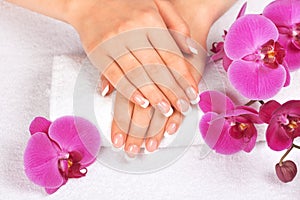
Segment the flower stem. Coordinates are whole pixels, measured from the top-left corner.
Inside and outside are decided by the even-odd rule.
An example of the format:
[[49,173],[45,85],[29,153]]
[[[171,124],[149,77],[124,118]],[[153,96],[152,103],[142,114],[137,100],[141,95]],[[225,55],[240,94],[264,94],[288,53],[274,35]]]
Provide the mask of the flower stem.
[[259,100],[261,101],[257,101],[262,105],[264,105],[265,102],[263,100]]
[[[279,162],[279,165],[282,166],[283,161],[286,157],[291,151],[295,146],[294,147],[294,143],[286,152],[281,158]],[[299,146],[295,147],[298,148],[298,147]]]
[[245,106],[249,106],[255,103],[256,102],[258,101],[256,100],[250,100],[249,102],[245,104]]
[[299,146],[295,144],[293,144],[293,147],[299,149],[300,149],[300,146]]

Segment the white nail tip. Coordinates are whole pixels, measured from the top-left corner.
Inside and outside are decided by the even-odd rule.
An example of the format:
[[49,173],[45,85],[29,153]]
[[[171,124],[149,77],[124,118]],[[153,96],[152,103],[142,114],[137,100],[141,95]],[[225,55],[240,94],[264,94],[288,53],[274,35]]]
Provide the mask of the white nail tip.
[[192,111],[192,109],[190,105],[188,109],[188,110],[184,112],[181,113],[186,116],[187,115]]
[[149,105],[150,104],[148,100],[145,99],[144,102],[144,104],[140,105],[142,108],[147,108]]
[[173,114],[173,110],[171,106],[168,112],[164,114],[165,117],[169,117]]
[[164,133],[164,137],[167,138],[173,137],[171,136],[173,135],[170,135],[166,130]]
[[105,97],[109,90],[109,85],[107,85],[104,89],[101,94],[104,98]]
[[200,96],[198,94],[197,96],[198,97],[194,100],[189,101],[192,102],[190,103],[194,105],[199,103],[200,99]]
[[145,147],[144,152],[145,155],[153,154],[155,151],[151,152],[149,152]]
[[195,48],[188,45],[188,46],[190,50],[193,54],[198,55],[198,50]]
[[116,147],[112,145],[111,149],[115,152],[119,152],[123,150],[124,148],[124,144],[122,147],[118,148],[116,148]]
[[132,157],[128,156],[125,152],[125,157],[124,155],[125,159],[129,162],[132,161],[136,159],[136,156]]

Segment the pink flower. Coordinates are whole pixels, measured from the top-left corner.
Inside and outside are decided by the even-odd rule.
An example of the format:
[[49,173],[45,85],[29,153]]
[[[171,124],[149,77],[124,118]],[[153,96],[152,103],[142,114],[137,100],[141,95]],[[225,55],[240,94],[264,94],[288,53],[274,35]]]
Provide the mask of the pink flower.
[[246,15],[241,17],[234,22],[228,32],[225,39],[224,48],[226,54],[232,61],[228,69],[228,77],[232,85],[244,96],[250,99],[267,99],[272,97],[278,93],[282,87],[289,84],[289,73],[287,68],[284,64],[285,49],[277,42],[279,34],[275,25],[266,17],[259,15]]
[[51,123],[51,122],[42,117],[37,117],[31,122],[30,127],[31,138],[29,140],[24,155],[24,160],[25,172],[29,179],[36,184],[45,187],[47,193],[51,194],[55,192],[71,178],[79,178],[83,176],[87,173],[86,167],[93,163],[95,161],[97,154],[100,149],[100,136],[96,127],[88,121],[79,117],[66,116],[58,119]]
[[285,59],[287,63],[290,70],[293,71],[300,68],[300,0],[278,0],[269,4],[263,11],[263,15],[267,17],[273,21],[277,27],[279,31],[279,41],[286,50],[286,55]]
[[202,118],[199,125],[200,131],[206,143],[213,149],[217,152],[223,154],[232,154],[242,150],[246,152],[250,152],[254,148],[257,136],[257,131],[253,123],[261,123],[261,122],[256,111],[250,107],[244,106],[237,106],[233,103],[231,99],[219,92],[215,91],[207,91],[200,95],[200,99],[199,105],[202,111],[205,113]]
[[276,100],[271,100],[260,107],[259,115],[262,120],[269,125],[266,132],[266,138],[268,145],[272,150],[279,151],[289,148],[292,145],[294,138],[300,136],[300,100],[294,100],[286,102],[282,105],[275,101]]

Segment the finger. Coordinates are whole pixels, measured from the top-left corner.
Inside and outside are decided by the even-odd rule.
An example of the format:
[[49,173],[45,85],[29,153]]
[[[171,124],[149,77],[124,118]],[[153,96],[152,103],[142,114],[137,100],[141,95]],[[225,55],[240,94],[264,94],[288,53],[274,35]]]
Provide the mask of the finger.
[[190,38],[190,30],[187,24],[177,11],[170,1],[162,0],[155,0],[156,4],[161,15],[168,29],[172,29],[171,34],[179,47],[184,53],[191,54],[198,54],[198,50],[197,49],[193,43]]
[[176,110],[184,114],[188,114],[190,112],[191,108],[189,104],[189,100],[182,89],[178,84],[168,69],[164,64],[160,57],[157,53],[153,48],[143,50],[139,50],[132,52],[137,59],[143,64],[144,68],[147,72],[152,80],[168,99]]
[[148,129],[152,116],[154,109],[151,107],[144,109],[138,106],[134,106],[134,108],[131,123],[126,142],[125,147],[124,149],[129,157],[135,157],[140,151],[141,146],[144,142],[144,138]]
[[175,134],[178,130],[183,120],[183,116],[178,112],[174,112],[174,113],[168,120],[165,127],[164,136],[167,137]]
[[[174,41],[168,32],[161,30],[159,32],[153,31],[149,31],[149,39],[151,43],[156,50],[163,61],[169,68],[175,78],[177,82],[185,92],[189,99],[192,104],[196,104],[199,101],[198,97],[198,84],[194,79],[189,69],[195,67],[191,65],[187,65],[187,62],[185,62],[185,59],[179,50]],[[160,34],[160,37],[155,37],[154,33],[155,35]]]
[[[153,83],[155,80],[154,81],[149,77],[147,72],[145,71],[143,66],[141,62],[140,62],[136,58],[132,53],[133,52],[129,52],[129,53],[117,59],[116,61],[123,71],[126,76],[136,88],[140,89],[139,90],[145,98],[149,101],[151,105],[158,109],[167,117],[169,117],[173,112],[173,110],[167,96],[164,95],[164,94],[157,85]],[[161,74],[163,72],[159,71],[160,72],[155,75],[157,76]],[[123,87],[123,84],[119,84],[120,87]],[[118,88],[116,89],[118,90],[122,90],[124,89]]]
[[107,67],[103,74],[116,90],[120,92],[121,94],[132,102],[144,108],[148,107],[149,103],[149,102],[137,88],[129,81],[120,68],[118,64],[114,61],[109,65],[111,66]]
[[100,79],[99,86],[98,85],[99,93],[102,94],[100,95],[104,97],[109,95],[113,92],[114,88],[110,83],[105,77],[106,76],[100,75]]
[[118,92],[116,94],[114,105],[114,116],[111,129],[111,139],[113,146],[117,148],[121,148],[124,146],[130,126],[132,114],[133,112],[134,104],[129,101]]
[[[157,150],[162,139],[164,135],[164,128],[166,123],[168,119],[162,116],[159,112],[155,111],[154,112],[153,116],[151,120],[151,124],[149,126],[147,133],[147,137],[145,141],[145,148],[144,153],[148,154]],[[175,112],[173,113],[177,113],[179,112]],[[171,116],[172,117],[174,114]]]

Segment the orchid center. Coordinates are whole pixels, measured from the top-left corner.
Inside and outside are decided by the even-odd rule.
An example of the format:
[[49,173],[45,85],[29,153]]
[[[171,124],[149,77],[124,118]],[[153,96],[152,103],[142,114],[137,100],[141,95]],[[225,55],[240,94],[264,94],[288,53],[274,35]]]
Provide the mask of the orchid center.
[[244,123],[240,123],[238,126],[239,130],[241,131],[245,131],[248,127],[248,125]]
[[287,116],[287,120],[286,123],[283,123],[281,122],[282,127],[289,133],[292,134],[300,127],[300,118],[295,117]]
[[260,59],[263,63],[267,67],[275,69],[276,68],[281,64],[282,64],[285,56],[285,51],[283,47],[277,42],[276,42],[273,40],[269,40],[268,42],[263,45],[262,46],[259,52],[260,56]]

